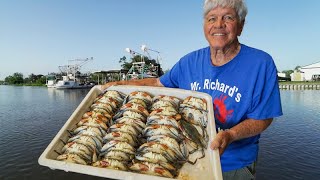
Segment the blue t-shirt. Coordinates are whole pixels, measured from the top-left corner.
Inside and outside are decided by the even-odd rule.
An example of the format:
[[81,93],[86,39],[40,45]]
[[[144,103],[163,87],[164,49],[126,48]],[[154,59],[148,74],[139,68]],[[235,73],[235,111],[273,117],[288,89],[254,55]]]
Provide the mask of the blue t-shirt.
[[[160,77],[160,82],[166,87],[178,88],[203,92],[207,93],[212,96],[216,126],[219,129],[225,130],[231,128],[246,119],[251,118],[256,120],[260,120],[277,117],[282,115],[282,111],[278,84],[276,67],[271,56],[265,52],[241,44],[241,49],[237,56],[229,62],[221,66],[214,66],[211,61],[209,47],[204,48],[190,53],[180,59],[169,72]],[[258,144],[260,135],[259,135],[233,142],[227,148],[221,157],[222,171],[228,171],[233,170],[247,166],[257,159],[258,151]]]

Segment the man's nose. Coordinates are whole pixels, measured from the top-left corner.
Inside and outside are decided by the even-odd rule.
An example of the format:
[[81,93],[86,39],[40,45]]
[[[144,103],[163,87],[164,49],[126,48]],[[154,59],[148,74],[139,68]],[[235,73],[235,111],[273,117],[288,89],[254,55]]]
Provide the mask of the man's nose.
[[215,21],[214,26],[216,28],[222,28],[224,25],[225,24],[222,18],[219,18]]

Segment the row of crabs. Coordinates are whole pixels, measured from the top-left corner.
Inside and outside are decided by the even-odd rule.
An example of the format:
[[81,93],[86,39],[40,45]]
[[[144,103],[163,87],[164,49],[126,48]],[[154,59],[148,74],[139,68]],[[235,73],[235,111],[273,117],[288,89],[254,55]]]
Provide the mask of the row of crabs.
[[57,160],[65,161],[88,165],[89,164],[98,167],[109,168],[123,170],[129,170],[142,173],[168,177],[173,177],[177,176],[179,170],[185,162],[196,163],[197,159],[204,157],[204,151],[207,147],[208,137],[206,130],[207,122],[207,105],[205,100],[200,98],[189,96],[180,104],[181,100],[177,97],[161,95],[153,97],[150,93],[139,91],[132,92],[127,96],[121,92],[115,91],[108,91],[96,98],[89,111],[85,113],[75,129],[70,131],[71,137],[63,148]]

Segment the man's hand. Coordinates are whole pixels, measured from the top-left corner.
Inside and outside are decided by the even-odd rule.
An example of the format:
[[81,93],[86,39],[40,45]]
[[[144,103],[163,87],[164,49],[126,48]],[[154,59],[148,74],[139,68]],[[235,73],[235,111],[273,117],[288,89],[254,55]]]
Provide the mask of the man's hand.
[[128,85],[145,86],[154,86],[163,87],[163,86],[160,81],[159,78],[144,78],[146,79],[129,80],[125,80],[119,81],[109,82],[101,86],[101,90],[104,90],[110,87],[110,86],[117,85]]
[[211,143],[210,147],[214,150],[219,149],[220,156],[224,152],[227,146],[234,141],[236,141],[245,138],[251,137],[259,134],[265,130],[271,123],[273,119],[269,118],[270,119],[261,120],[247,119],[243,121],[235,126],[227,130],[218,132],[218,133],[215,138]]
[[211,142],[210,148],[213,150],[219,149],[219,152],[220,156],[222,155],[226,148],[233,140],[231,133],[227,131],[221,131],[217,134],[215,139]]

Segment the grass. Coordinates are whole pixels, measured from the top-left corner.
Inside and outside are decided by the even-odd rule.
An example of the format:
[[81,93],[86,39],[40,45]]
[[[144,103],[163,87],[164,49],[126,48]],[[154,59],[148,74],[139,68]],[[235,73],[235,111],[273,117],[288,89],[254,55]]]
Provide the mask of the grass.
[[27,86],[47,86],[44,84],[35,84],[37,83],[31,84],[26,84],[28,83],[22,85]]
[[[34,84],[29,83],[26,83],[22,84],[7,84],[5,85],[19,86],[46,86],[46,84],[40,84],[32,83]],[[0,85],[1,85],[1,84],[0,83]]]

